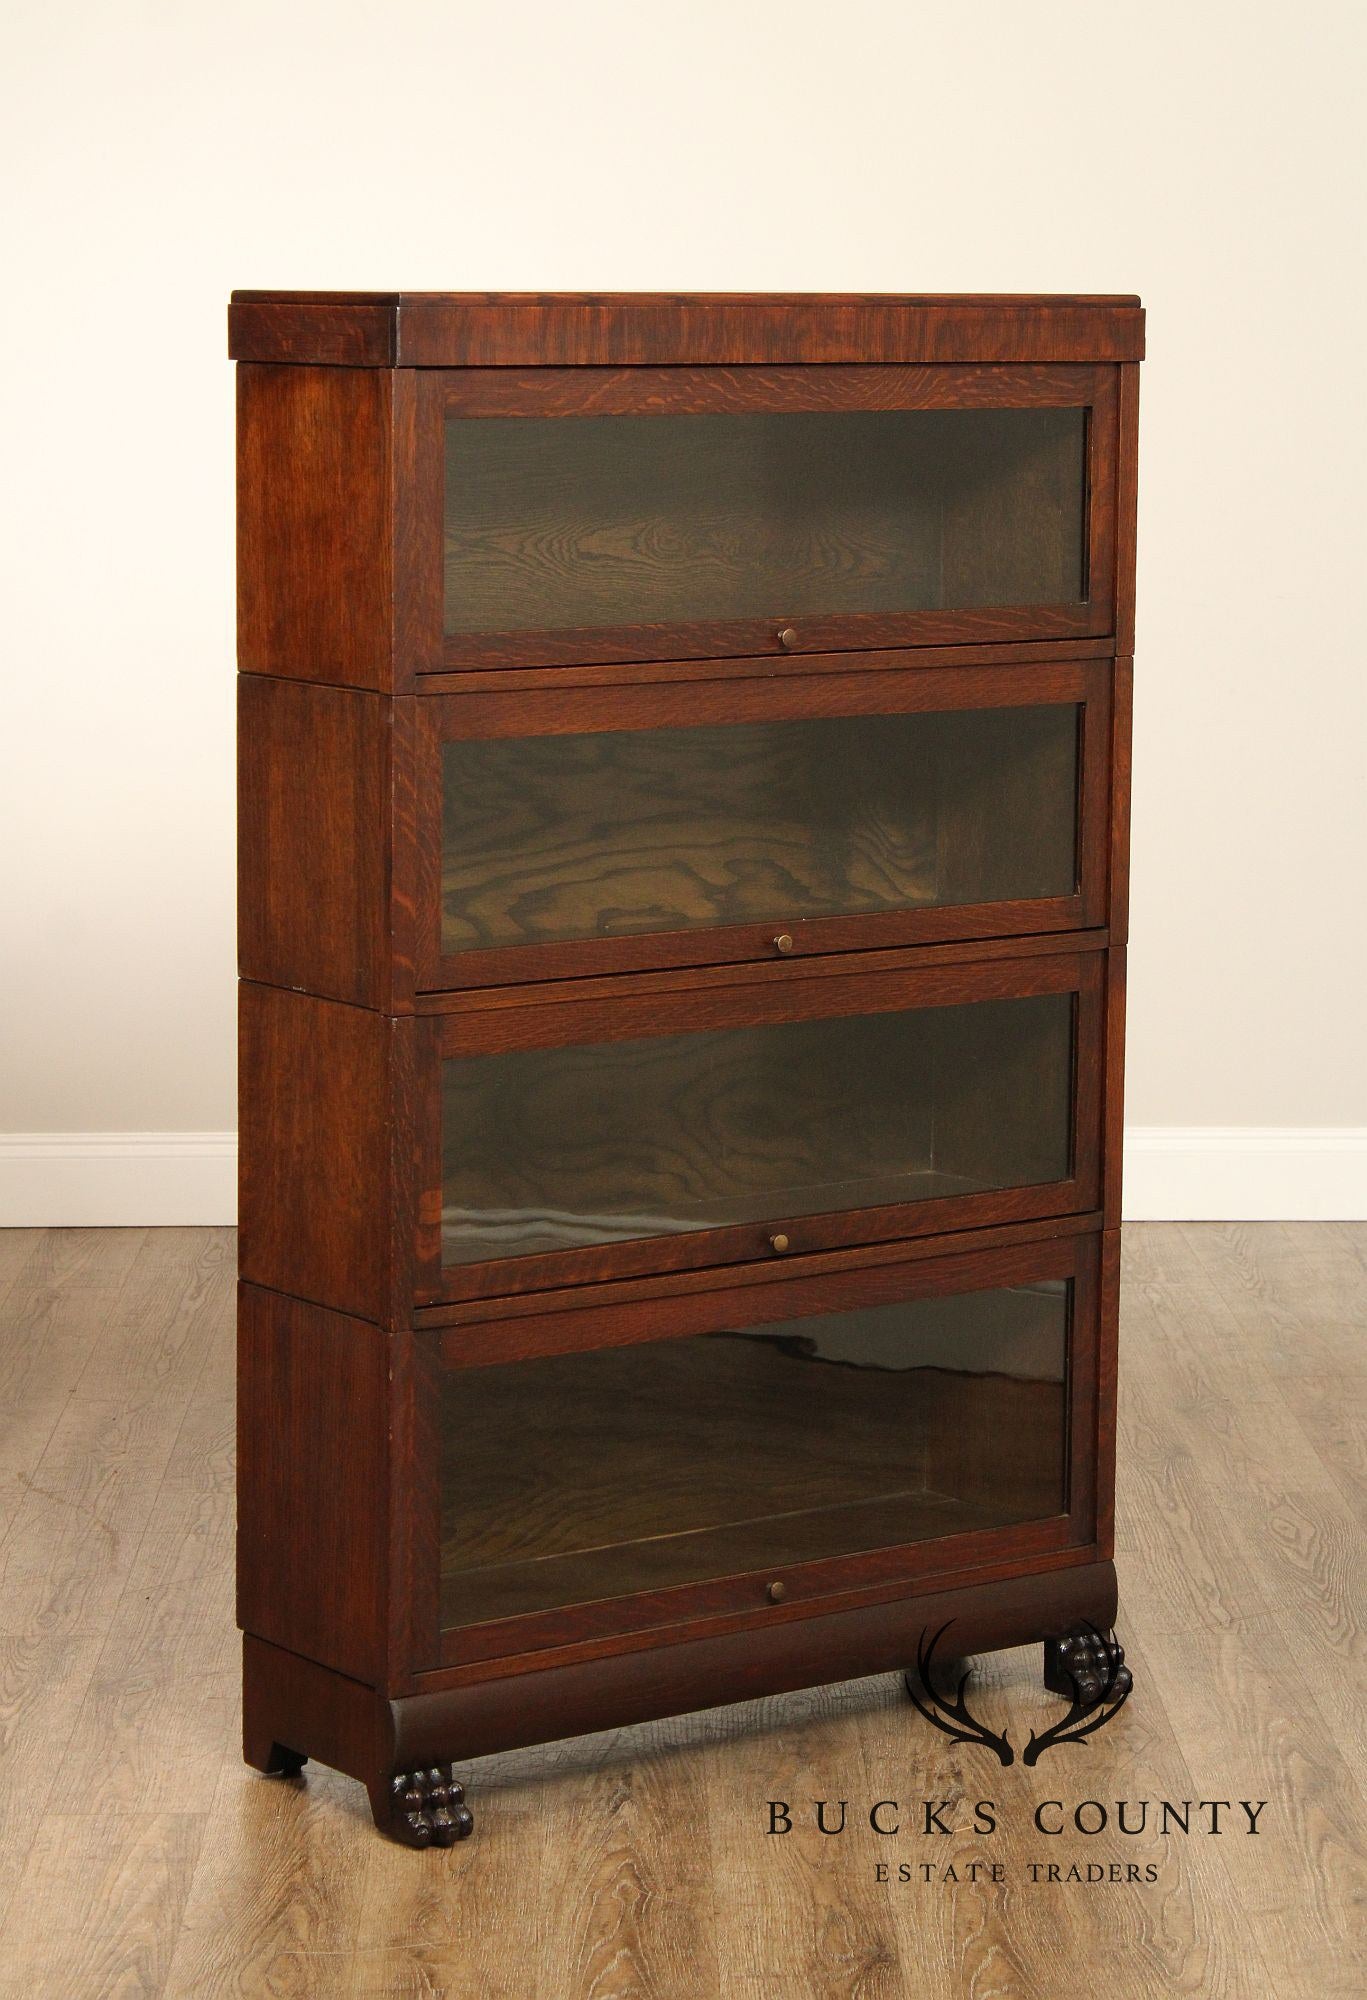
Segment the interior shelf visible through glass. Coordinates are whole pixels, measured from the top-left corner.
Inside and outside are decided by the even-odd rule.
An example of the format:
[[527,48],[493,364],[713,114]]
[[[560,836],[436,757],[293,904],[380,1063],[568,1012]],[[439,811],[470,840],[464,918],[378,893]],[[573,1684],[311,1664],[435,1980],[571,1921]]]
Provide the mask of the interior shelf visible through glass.
[[993,708],[453,741],[443,744],[442,952],[886,911],[1073,895],[1076,889],[1080,709],[1074,702]]
[[726,1332],[446,1372],[442,1395],[442,1618],[448,1628],[1049,1517],[1066,1511],[1067,1364],[1071,1282],[1055,1281],[884,1305]]
[[1063,1180],[1070,1171],[1074,1002],[1062,993],[451,1058],[442,1065],[442,1260],[448,1266],[788,1217],[856,1209]]
[[1028,408],[561,417],[448,417],[445,436],[445,629],[448,633],[572,630],[627,624],[869,614],[1080,603],[1086,596],[1087,415],[1080,408]]

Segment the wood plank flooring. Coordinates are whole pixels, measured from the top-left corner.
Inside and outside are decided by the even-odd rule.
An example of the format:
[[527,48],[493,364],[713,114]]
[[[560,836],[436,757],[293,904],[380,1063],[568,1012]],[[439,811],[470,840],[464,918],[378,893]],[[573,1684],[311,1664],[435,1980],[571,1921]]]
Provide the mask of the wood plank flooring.
[[[1121,1628],[1138,1686],[1123,1714],[1088,1743],[1007,1768],[930,1730],[888,1676],[488,1759],[462,1770],[479,1822],[474,1840],[448,1853],[417,1855],[376,1837],[359,1786],[311,1764],[299,1781],[265,1781],[240,1764],[232,1591],[232,1234],[211,1230],[0,1231],[0,2000],[95,2000],[95,1996],[507,1996],[507,2000],[677,2000],[922,1996],[1286,1996],[1364,1995],[1367,1739],[1363,1532],[1367,1514],[1367,1225],[1148,1225],[1127,1231],[1118,1520]],[[1058,1715],[1032,1649],[981,1662],[978,1709],[1017,1742]],[[1217,1835],[1114,1829],[1115,1801],[1230,1799]],[[1037,1832],[1031,1814],[1048,1799],[1102,1801],[1113,1821],[1102,1834]],[[882,1839],[867,1820],[875,1800],[898,1800],[902,1832]],[[815,1800],[848,1801],[843,1834],[815,1830]],[[923,1832],[922,1800],[940,1801],[952,1835]],[[768,1835],[768,1800],[792,1806],[793,1832]],[[973,1831],[974,1801],[993,1800],[996,1832]],[[1268,1801],[1249,1836],[1239,1800]]]

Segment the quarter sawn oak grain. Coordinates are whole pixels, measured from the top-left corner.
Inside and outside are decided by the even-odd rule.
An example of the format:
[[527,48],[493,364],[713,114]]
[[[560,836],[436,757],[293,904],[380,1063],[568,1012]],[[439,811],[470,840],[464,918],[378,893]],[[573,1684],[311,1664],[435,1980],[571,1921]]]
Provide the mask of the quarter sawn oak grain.
[[[410,1845],[453,1843],[472,1829],[450,1761],[560,1739],[549,1765],[600,1807],[614,1789],[564,1737],[750,1700],[907,1665],[925,1622],[953,1618],[964,1647],[1001,1648],[1113,1620],[1121,1128],[1137,412],[1144,315],[1136,298],[236,293],[229,313],[239,404],[241,1154],[239,1485],[244,1750],[266,1818],[309,1787],[315,1827],[342,1874],[360,1853],[340,1771],[363,1782],[376,1823]],[[87,1702],[80,1754],[108,1727],[130,1763],[109,1801],[144,1815],[118,1854],[146,1857],[182,1925],[173,1965],[140,1911],[128,1960],[147,1991],[235,1979],[230,1858],[158,1817],[178,1806],[129,1746],[143,1693],[108,1676]],[[179,1384],[189,1348],[133,1334],[119,1338],[151,1373],[140,1398],[87,1353],[101,1396],[63,1413],[65,1346],[25,1358],[15,1472],[50,1450],[90,1503],[50,1524],[63,1570],[87,1572],[97,1464],[165,1458],[153,1378]],[[738,1948],[721,1907],[684,1913],[662,1939],[643,1905],[594,1930],[538,1992],[617,1976],[665,1990],[691,1958],[740,1992],[785,1985],[771,1926]],[[877,1892],[835,1898],[803,1835],[785,1853],[827,1914],[790,1957],[813,1991],[892,1992],[926,1954]],[[270,1880],[355,1991],[395,1977],[388,1906],[414,1907],[390,1856],[366,1847],[363,1935],[275,1841]],[[88,1685],[84,1638],[125,1571],[51,1587],[34,1551],[46,1517],[37,1482],[17,1505],[11,1593],[72,1690]],[[715,1719],[700,1787],[661,1771],[651,1793],[718,1847],[671,1874],[694,1894],[763,1895],[709,1810],[723,1771]],[[615,1896],[672,1868],[646,1805],[592,1849],[591,1880]],[[1283,1561],[1323,1655],[1345,1624],[1331,1541]],[[1322,1368],[1297,1407],[1348,1479],[1355,1459],[1326,1407]],[[170,1535],[136,1575],[163,1602],[191,1558]],[[411,1976],[448,1988],[450,1928],[437,1923]],[[70,1832],[36,1803],[28,1881]],[[570,1876],[541,1845],[531,1872],[566,1909]],[[806,1696],[820,1727],[858,1709],[857,1694]],[[536,1845],[541,1818],[524,1793],[497,1801]],[[221,1453],[205,1413],[177,1411],[187,1443]],[[498,1906],[484,1862],[464,1856],[474,1908]],[[151,1498],[136,1482],[109,1502],[136,1529]],[[307,1983],[307,1942],[262,1982]],[[126,1948],[119,1934],[83,1962],[97,1981]],[[1035,1314],[1067,1321],[1047,1367]],[[1163,1941],[1177,1990],[1193,1990],[1190,1958]],[[1215,1906],[1207,1877],[1171,1921]]]
[[899,297],[874,295],[452,294],[308,294],[236,292],[229,312],[230,352],[237,361],[364,363],[377,367],[596,365],[704,363],[1139,360],[1143,355],[1144,315],[1137,297]]

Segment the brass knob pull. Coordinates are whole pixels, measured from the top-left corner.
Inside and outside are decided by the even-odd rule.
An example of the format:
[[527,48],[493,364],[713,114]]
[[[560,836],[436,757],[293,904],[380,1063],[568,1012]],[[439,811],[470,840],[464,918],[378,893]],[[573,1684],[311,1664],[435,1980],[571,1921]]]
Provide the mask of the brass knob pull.
[[779,645],[785,650],[791,650],[798,644],[798,634],[795,628],[788,625],[779,629],[776,636]]
[[782,955],[787,955],[791,953],[794,947],[794,940],[791,934],[784,932],[777,935],[773,941],[775,949]]
[[771,1603],[780,1603],[786,1595],[786,1586],[781,1580],[775,1580],[768,1585],[766,1594]]
[[790,1239],[786,1233],[778,1233],[770,1236],[769,1240],[771,1248],[777,1253],[783,1254],[790,1248]]

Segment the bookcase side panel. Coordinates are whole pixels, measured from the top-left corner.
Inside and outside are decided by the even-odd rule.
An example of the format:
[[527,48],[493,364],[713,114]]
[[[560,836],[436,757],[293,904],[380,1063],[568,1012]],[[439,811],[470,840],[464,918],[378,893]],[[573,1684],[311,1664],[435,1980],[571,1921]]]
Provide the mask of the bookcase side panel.
[[238,1617],[243,1630],[374,1685],[382,1679],[387,1648],[387,1527],[388,1449],[387,1338],[378,1327],[244,1283],[238,1290]]
[[378,694],[243,674],[239,679],[238,786],[239,822],[239,971],[247,979],[384,1010],[394,1004],[389,900],[393,846],[389,819],[395,703]]
[[393,1274],[391,1096],[395,1031],[407,1024],[369,1010],[244,981],[239,990],[240,1038],[239,1273],[243,1279],[383,1324],[389,1324]]
[[243,364],[238,367],[238,651],[241,671],[380,690],[392,686],[392,582],[391,377],[386,369]]

